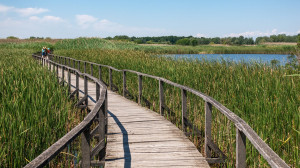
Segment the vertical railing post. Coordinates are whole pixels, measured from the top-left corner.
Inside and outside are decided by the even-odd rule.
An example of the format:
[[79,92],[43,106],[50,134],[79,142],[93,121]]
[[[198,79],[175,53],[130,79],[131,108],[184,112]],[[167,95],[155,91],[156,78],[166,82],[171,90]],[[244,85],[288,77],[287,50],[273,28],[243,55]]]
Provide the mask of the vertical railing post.
[[58,83],[59,83],[59,69],[58,71],[59,67],[58,69],[58,64],[56,64],[56,71]]
[[79,99],[79,74],[77,71],[76,76],[76,90],[77,90],[76,94],[78,101]]
[[99,67],[99,80],[102,81],[102,69],[100,64]]
[[112,76],[112,70],[113,69],[109,68],[109,87],[112,91],[112,81],[113,83]]
[[80,61],[78,59],[78,64],[77,64],[79,72],[80,70]]
[[68,92],[70,95],[71,91],[71,72],[69,68],[68,70]]
[[186,124],[185,121],[187,117],[186,114],[187,116],[187,91],[185,89],[181,89],[182,103],[182,128],[183,132],[187,132]]
[[245,168],[246,166],[246,137],[244,133],[237,128],[236,129],[236,167],[239,168]]
[[88,128],[82,133],[81,138],[81,147],[82,163],[81,167],[86,168],[90,168],[91,159],[90,156],[90,128]]
[[71,60],[72,59],[68,58],[68,66],[72,67],[71,66]]
[[64,78],[65,80],[64,76],[65,76],[64,70],[64,66],[60,67],[62,68],[62,86],[64,86]]
[[85,103],[85,105],[88,106],[88,97],[87,99],[88,93],[88,80],[86,75],[84,73],[84,93],[86,98]]
[[[105,140],[105,103],[103,103],[98,113],[98,142],[105,143],[104,138]],[[100,97],[100,84],[99,86],[97,82],[96,85],[96,89],[97,91],[95,92],[98,92],[99,96],[98,97],[96,93],[96,99],[98,101]],[[103,149],[101,153],[99,153],[99,160],[103,159],[104,155],[105,157],[105,152]],[[106,101],[105,99],[104,101]]]
[[141,105],[142,103],[142,75],[138,75],[138,104]]
[[100,97],[100,86],[96,81],[96,101],[98,101]]
[[84,73],[86,73],[86,62],[84,62]]
[[211,158],[211,151],[209,145],[208,146],[210,139],[211,141],[211,131],[212,115],[212,106],[209,102],[205,102],[205,154],[207,158]]
[[163,108],[164,105],[164,100],[165,102],[164,97],[163,81],[162,80],[159,80],[159,100],[160,114],[161,115],[163,116],[164,114],[164,106]]
[[66,63],[67,58],[65,56],[64,59],[64,65],[67,65],[67,61]]
[[123,95],[125,98],[126,94],[126,72],[127,71],[123,70]]
[[93,76],[93,64],[91,62],[91,76]]
[[73,58],[73,67],[75,70],[75,60]]

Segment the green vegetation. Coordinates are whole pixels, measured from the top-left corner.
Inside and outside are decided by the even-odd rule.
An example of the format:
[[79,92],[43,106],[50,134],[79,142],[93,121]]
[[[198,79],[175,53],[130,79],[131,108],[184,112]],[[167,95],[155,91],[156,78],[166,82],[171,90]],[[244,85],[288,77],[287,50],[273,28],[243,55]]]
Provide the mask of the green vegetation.
[[[272,149],[292,167],[299,167],[299,129],[300,98],[299,94],[300,90],[300,77],[294,74],[299,74],[299,65],[295,68],[287,68],[279,66],[271,67],[259,64],[253,64],[241,63],[237,64],[223,61],[222,63],[201,61],[174,60],[167,58],[153,56],[160,52],[165,53],[166,51],[160,46],[149,49],[148,46],[140,46],[130,43],[106,41],[94,39],[77,39],[73,40],[64,40],[56,44],[56,54],[108,65],[121,69],[130,69],[166,78],[177,83],[191,87],[213,97],[231,110],[247,122]],[[225,165],[233,168],[235,157],[235,130],[233,124],[215,109],[213,109],[213,139],[229,158]],[[180,103],[181,99],[180,90],[171,86],[165,85],[166,103],[173,113],[166,113],[166,117],[179,127],[181,126],[181,107]],[[201,99],[188,93],[188,112],[189,120],[193,122],[202,131],[204,131],[204,104]],[[150,102],[151,109],[158,112],[158,82],[144,77],[143,82],[143,94]],[[262,167],[268,165],[250,143],[251,142],[247,142],[248,153],[247,154],[247,163],[253,167]],[[133,99],[137,100],[137,75],[127,74],[128,90],[134,95]],[[122,73],[113,72],[113,81],[118,87],[121,94],[122,82]],[[200,151],[203,151],[203,137],[191,136],[191,140],[198,146]],[[108,83],[108,69],[103,69],[104,80]],[[98,71],[95,67],[94,72]]]
[[114,38],[109,37],[105,38],[108,40],[129,41],[136,42],[134,43],[141,44],[168,44],[189,45],[193,46],[200,45],[216,44],[233,45],[250,45],[259,44],[267,42],[292,42],[296,43],[297,41],[297,35],[291,36],[283,34],[278,34],[280,35],[275,35],[260,37],[256,38],[255,41],[251,38],[245,38],[244,36],[234,37],[226,37],[222,38],[218,37],[211,38],[201,37],[196,37],[190,36],[186,37],[182,36],[172,36],[150,37],[129,37],[125,35],[118,36],[112,37]]
[[[0,52],[0,139],[0,167],[22,167],[32,160],[36,157],[61,137],[78,123],[79,119],[77,111],[67,99],[66,89],[59,86],[54,75],[44,68],[31,58],[31,54],[37,51],[32,49],[13,49],[13,45],[7,48],[1,47]],[[36,48],[36,44],[41,46],[39,43],[30,45],[28,44],[20,44],[21,48]]]

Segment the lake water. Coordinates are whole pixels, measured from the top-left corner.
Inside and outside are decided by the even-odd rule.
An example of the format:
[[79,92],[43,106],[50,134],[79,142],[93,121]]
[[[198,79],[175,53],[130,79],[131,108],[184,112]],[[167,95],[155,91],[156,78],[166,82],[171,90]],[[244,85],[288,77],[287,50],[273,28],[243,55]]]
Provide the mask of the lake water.
[[270,54],[177,54],[173,55],[165,55],[165,56],[177,59],[183,58],[188,59],[197,59],[201,60],[204,59],[209,61],[212,60],[221,60],[223,59],[227,61],[242,62],[240,61],[247,62],[253,62],[266,63],[270,64],[271,60],[275,60],[274,59],[278,60],[280,65],[285,65],[287,62],[287,56],[289,55]]

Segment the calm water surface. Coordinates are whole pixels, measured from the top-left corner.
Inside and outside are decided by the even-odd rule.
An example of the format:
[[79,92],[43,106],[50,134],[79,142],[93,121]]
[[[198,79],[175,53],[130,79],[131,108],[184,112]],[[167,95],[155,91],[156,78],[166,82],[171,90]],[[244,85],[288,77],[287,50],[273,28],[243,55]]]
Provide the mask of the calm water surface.
[[280,65],[285,65],[287,62],[287,56],[289,55],[270,54],[176,54],[174,55],[166,55],[164,56],[171,57],[177,59],[183,58],[188,59],[196,59],[203,60],[201,59],[210,60],[221,60],[223,59],[227,61],[242,62],[240,61],[246,62],[250,62],[269,63],[274,59],[278,60]]

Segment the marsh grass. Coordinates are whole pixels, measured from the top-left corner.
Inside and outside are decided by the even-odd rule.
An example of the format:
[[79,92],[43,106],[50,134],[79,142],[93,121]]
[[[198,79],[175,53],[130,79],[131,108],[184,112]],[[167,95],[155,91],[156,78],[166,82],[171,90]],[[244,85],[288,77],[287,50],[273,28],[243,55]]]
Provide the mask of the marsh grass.
[[77,109],[74,109],[72,103],[68,101],[66,89],[58,85],[55,76],[32,59],[31,55],[35,50],[21,49],[6,49],[1,48],[0,51],[0,123],[0,167],[20,167],[25,165],[36,157],[61,137],[75,125],[80,121],[80,114]]

